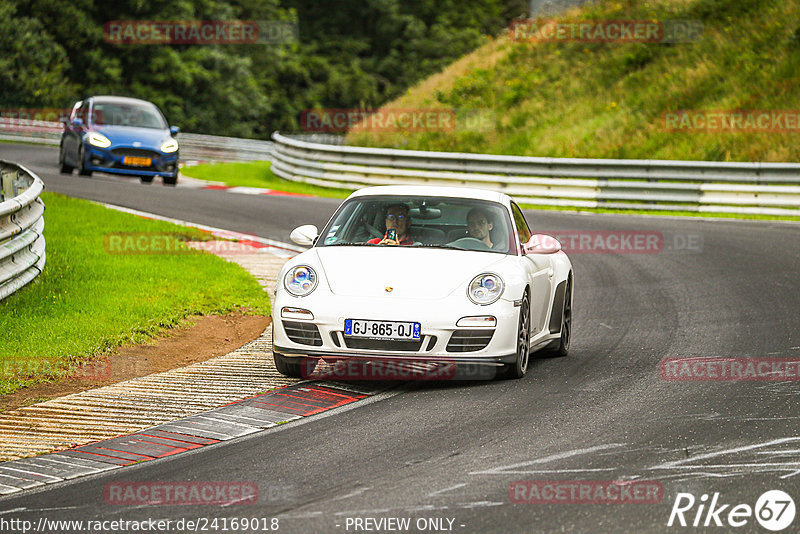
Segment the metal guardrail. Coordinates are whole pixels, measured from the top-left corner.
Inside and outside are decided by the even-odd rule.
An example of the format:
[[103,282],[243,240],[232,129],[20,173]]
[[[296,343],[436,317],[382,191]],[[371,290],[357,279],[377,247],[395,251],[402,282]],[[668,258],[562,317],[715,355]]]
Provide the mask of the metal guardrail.
[[39,197],[44,188],[42,180],[28,169],[13,163],[0,160],[0,192],[2,201],[0,201],[0,301],[30,282],[43,270],[46,261],[44,231],[44,204]]
[[[475,186],[503,191],[524,202],[538,205],[587,208],[667,210],[768,215],[800,215],[800,163],[699,162],[694,161],[549,158],[419,151],[343,146],[341,136],[310,135],[286,136],[277,132],[273,134],[274,142],[185,133],[180,133],[181,159],[238,161],[273,160],[273,172],[284,178],[331,187],[359,188],[370,185],[417,183]],[[62,127],[60,123],[42,122],[21,125],[12,119],[0,118],[0,138],[55,144],[59,143]]]
[[178,137],[180,148],[180,157],[182,161],[192,160],[209,161],[254,161],[270,159],[274,144],[270,141],[257,140],[187,133],[180,133]]
[[[187,133],[182,132],[178,136],[180,148],[180,157],[182,161],[192,160],[207,161],[246,161],[269,160],[273,145],[272,141],[257,140],[207,135]],[[23,121],[4,117],[0,117],[0,139],[55,145],[59,145],[62,133],[64,128],[62,123],[56,122],[34,121]]]
[[272,170],[282,178],[330,187],[358,188],[370,185],[423,184],[470,186],[504,191],[523,202],[538,205],[590,208],[665,210],[768,215],[800,215],[800,163],[757,163],[549,158],[402,150],[329,145],[302,141],[275,132]]
[[19,141],[43,144],[49,144],[60,145],[61,131],[62,133],[64,128],[62,124],[57,122],[31,121],[21,121],[14,118],[0,117],[0,140]]

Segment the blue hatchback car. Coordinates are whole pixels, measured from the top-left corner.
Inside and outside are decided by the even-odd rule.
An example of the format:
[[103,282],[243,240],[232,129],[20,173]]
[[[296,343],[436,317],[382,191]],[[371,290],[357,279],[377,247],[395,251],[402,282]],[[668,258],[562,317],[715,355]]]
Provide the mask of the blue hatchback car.
[[173,185],[177,182],[179,154],[177,136],[179,128],[175,126],[170,127],[160,110],[151,102],[132,98],[113,96],[94,96],[78,102],[74,105],[61,138],[59,160],[62,173],[70,173],[76,167],[81,175],[90,176],[93,171],[139,176],[142,182],[149,183],[157,176],[161,176],[165,185]]

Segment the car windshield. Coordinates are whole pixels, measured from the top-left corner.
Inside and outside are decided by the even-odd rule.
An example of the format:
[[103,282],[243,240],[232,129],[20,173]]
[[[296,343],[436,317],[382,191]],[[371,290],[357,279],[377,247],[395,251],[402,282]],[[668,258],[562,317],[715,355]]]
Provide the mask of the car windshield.
[[515,253],[510,220],[506,208],[499,203],[472,199],[442,197],[402,196],[370,196],[351,199],[342,206],[323,232],[324,239],[318,241],[317,246],[388,246],[396,243],[388,241],[390,228],[398,234],[395,240],[402,246],[424,248],[442,248],[479,251],[508,254]]
[[167,128],[166,122],[160,112],[154,106],[150,104],[107,102],[96,102],[93,107],[92,118],[93,124],[100,126],[127,126],[160,129]]

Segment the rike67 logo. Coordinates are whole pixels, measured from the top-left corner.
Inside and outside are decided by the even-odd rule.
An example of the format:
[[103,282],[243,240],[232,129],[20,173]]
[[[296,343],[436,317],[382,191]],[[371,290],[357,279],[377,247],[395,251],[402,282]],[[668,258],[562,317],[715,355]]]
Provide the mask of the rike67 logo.
[[754,508],[747,504],[723,504],[720,500],[720,494],[715,492],[709,503],[709,494],[703,494],[698,501],[692,493],[678,493],[670,514],[667,526],[716,527],[738,528],[749,524],[753,517],[764,528],[771,531],[782,531],[792,524],[796,514],[795,504],[791,496],[781,490],[771,490],[762,494],[757,500]]

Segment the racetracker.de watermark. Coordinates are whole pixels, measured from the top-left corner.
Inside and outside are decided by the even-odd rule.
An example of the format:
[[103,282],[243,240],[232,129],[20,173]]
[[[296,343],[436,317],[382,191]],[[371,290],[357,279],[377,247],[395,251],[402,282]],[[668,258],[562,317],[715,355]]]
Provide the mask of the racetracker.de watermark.
[[107,253],[116,255],[175,254],[198,254],[196,250],[189,246],[190,238],[182,234],[155,232],[117,232],[104,234],[104,246]]
[[235,236],[231,234],[231,240],[224,239],[225,233],[220,234],[221,239],[199,241],[182,234],[158,232],[115,232],[104,235],[104,248],[108,254],[119,255],[155,255],[178,254],[198,254],[203,251],[219,255],[240,255],[257,253],[262,249],[269,248],[263,243],[250,239],[245,235]]
[[465,131],[481,132],[495,128],[495,115],[493,111],[476,109],[424,108],[395,108],[365,109],[325,108],[304,110],[300,115],[300,126],[303,131],[315,133],[345,133],[350,131],[365,132],[415,132],[436,131],[440,132]]
[[664,488],[659,482],[642,480],[630,481],[576,480],[521,480],[510,483],[508,492],[511,502],[519,504],[658,504],[664,499]]
[[515,41],[541,42],[626,43],[682,43],[696,41],[703,36],[704,27],[700,20],[629,20],[529,19],[512,21],[509,27],[509,36]]
[[356,381],[427,381],[450,380],[464,381],[477,380],[494,380],[500,368],[491,365],[459,364],[444,358],[433,361],[408,358],[397,358],[382,360],[371,360],[352,357],[350,358],[326,358],[322,360],[307,358],[301,358],[301,376],[306,379]]
[[[21,128],[30,127],[34,129],[53,125],[51,123],[62,123],[71,115],[71,108],[21,108],[0,108],[0,130],[7,128]],[[59,124],[58,129],[63,127]]]
[[800,358],[742,358],[702,357],[700,358],[666,358],[661,360],[659,367],[662,379],[670,381],[800,381]]
[[104,24],[103,37],[106,42],[118,45],[237,45],[246,44],[284,44],[298,42],[298,28],[295,23],[288,21],[207,20],[114,20]]
[[618,230],[557,230],[547,232],[546,236],[542,238],[541,244],[547,247],[555,243],[552,239],[557,240],[563,251],[569,254],[651,254],[674,253],[698,253],[703,251],[703,240],[702,235],[695,233],[666,233],[658,231]]
[[733,133],[800,133],[800,110],[679,110],[665,112],[662,116],[662,128],[668,132]]
[[254,482],[228,481],[219,481],[199,482],[181,481],[175,482],[165,481],[153,482],[117,482],[107,483],[104,487],[104,499],[107,504],[122,506],[157,505],[169,506],[182,505],[231,505],[254,504],[259,500],[259,488]]

